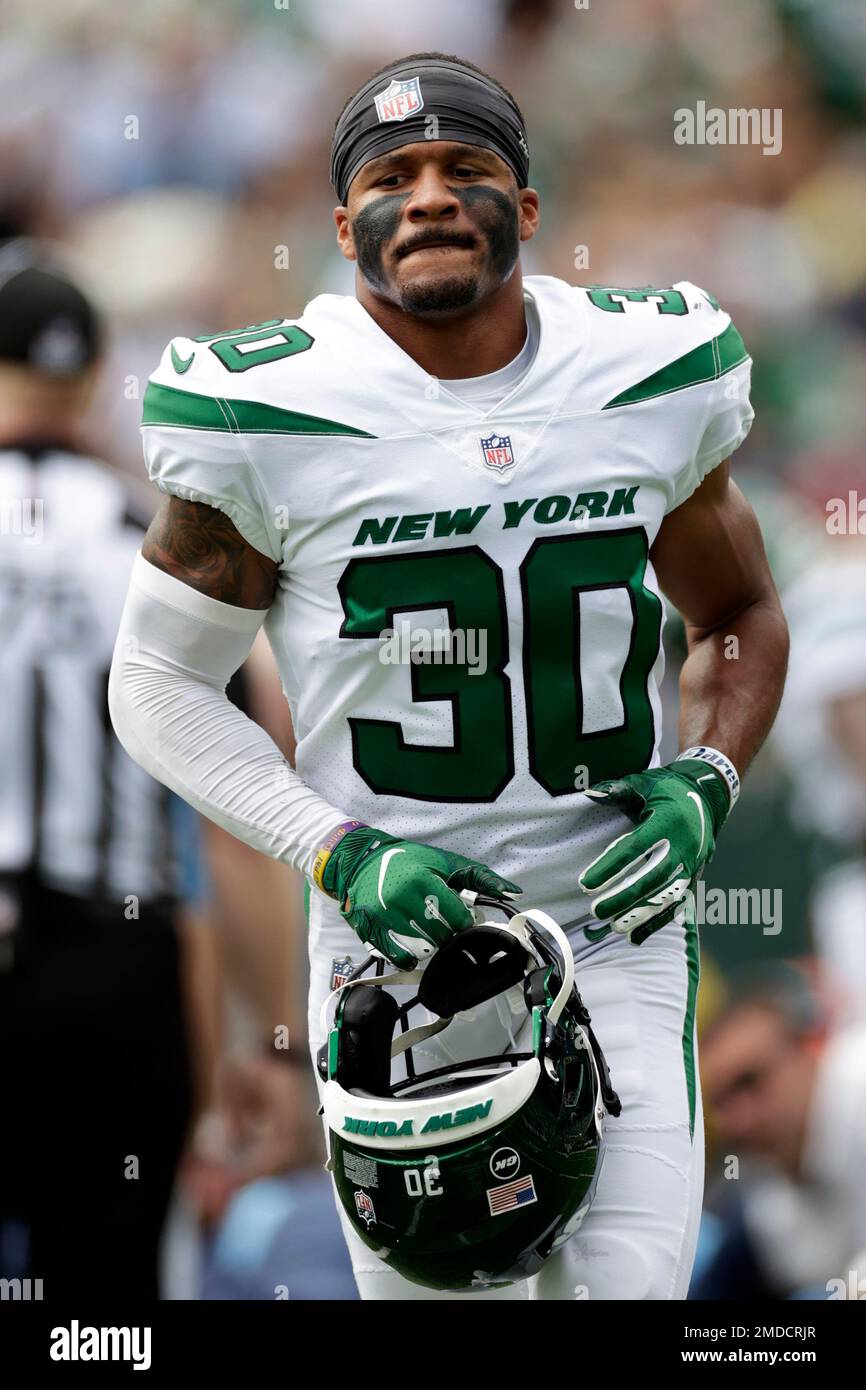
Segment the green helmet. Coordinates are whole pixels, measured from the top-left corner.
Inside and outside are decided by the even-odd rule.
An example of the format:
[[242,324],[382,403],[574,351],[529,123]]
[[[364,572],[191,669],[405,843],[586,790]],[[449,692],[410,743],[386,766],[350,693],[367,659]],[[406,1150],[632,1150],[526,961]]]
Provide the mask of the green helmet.
[[[469,1290],[507,1284],[531,1275],[577,1230],[591,1203],[602,1160],[604,1111],[619,1115],[620,1104],[575,984],[573,956],[563,931],[541,911],[516,912],[509,905],[468,894],[474,900],[476,923],[456,936],[419,969],[365,977],[373,956],[323,1006],[328,1039],[318,1058],[330,1152],[329,1163],[341,1205],[357,1234],[383,1261],[411,1282],[438,1289]],[[436,1033],[439,1066],[419,1072],[415,1056]],[[493,922],[481,909],[497,908],[509,921]],[[427,1022],[409,1023],[412,1010],[426,1011]],[[402,1059],[400,1079],[391,1077],[394,1058]]]

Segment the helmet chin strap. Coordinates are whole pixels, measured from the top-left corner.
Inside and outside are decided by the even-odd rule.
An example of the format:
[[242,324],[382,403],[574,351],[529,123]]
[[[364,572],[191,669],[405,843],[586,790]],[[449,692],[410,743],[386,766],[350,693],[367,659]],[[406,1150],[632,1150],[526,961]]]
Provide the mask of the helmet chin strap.
[[391,1045],[391,1059],[401,1054],[421,1041],[442,1031],[452,1022],[452,1017],[438,1019],[433,1023],[416,1026],[396,1036]]

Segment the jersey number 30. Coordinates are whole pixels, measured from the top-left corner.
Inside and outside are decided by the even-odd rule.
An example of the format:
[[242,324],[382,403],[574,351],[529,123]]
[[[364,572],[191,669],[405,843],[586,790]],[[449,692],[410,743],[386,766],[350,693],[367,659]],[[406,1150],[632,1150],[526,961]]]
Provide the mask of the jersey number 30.
[[[554,797],[647,765],[654,743],[653,711],[648,696],[648,678],[659,653],[661,602],[643,583],[648,556],[646,531],[637,527],[597,534],[542,538],[534,542],[520,568],[528,754],[531,775]],[[488,802],[495,800],[515,774],[511,682],[505,670],[509,660],[509,622],[502,569],[476,546],[399,556],[358,557],[345,570],[338,585],[345,615],[341,637],[370,640],[394,629],[400,615],[445,610],[451,632],[483,633],[487,657],[483,668],[426,661],[409,664],[413,702],[449,701],[453,720],[453,743],[447,747],[407,742],[399,721],[350,716],[355,768],[373,792],[429,801]],[[581,656],[581,595],[604,590],[631,609],[630,635],[619,675],[620,723],[594,730],[586,714]]]

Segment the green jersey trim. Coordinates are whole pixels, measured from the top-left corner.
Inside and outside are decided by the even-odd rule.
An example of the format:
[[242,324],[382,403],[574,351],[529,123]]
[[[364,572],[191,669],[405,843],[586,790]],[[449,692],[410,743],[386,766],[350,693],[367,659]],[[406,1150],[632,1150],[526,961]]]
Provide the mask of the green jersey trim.
[[143,404],[142,425],[249,434],[344,435],[368,438],[376,437],[367,432],[342,423],[253,401],[206,396],[151,382],[147,386]]
[[687,911],[684,924],[685,938],[685,948],[688,982],[682,1041],[684,1069],[688,1100],[690,1138],[694,1139],[697,1087],[697,1070],[695,1062],[694,1037],[697,997],[700,978],[700,954],[698,929],[691,913]]
[[606,404],[604,409],[630,405],[715,380],[750,358],[738,331],[732,322],[722,334],[697,347],[621,393]]

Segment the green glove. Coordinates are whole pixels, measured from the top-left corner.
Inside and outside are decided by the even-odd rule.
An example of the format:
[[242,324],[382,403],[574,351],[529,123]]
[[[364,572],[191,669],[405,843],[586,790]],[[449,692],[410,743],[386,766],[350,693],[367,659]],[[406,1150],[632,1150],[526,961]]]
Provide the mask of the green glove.
[[712,762],[686,756],[668,765],[597,784],[585,793],[599,802],[620,808],[637,828],[619,837],[583,871],[578,880],[582,889],[592,896],[591,911],[606,927],[586,930],[591,939],[602,936],[609,930],[627,935],[633,944],[639,944],[673,918],[695,883],[703,867],[714,855],[717,836],[732,806],[739,783],[732,765],[721,755],[715,755],[726,765],[724,771]]
[[365,945],[402,969],[412,969],[454,935],[473,924],[473,913],[458,895],[463,888],[497,897],[522,891],[481,863],[450,852],[398,838],[364,825],[346,832],[313,873],[318,886],[340,903],[340,910]]

